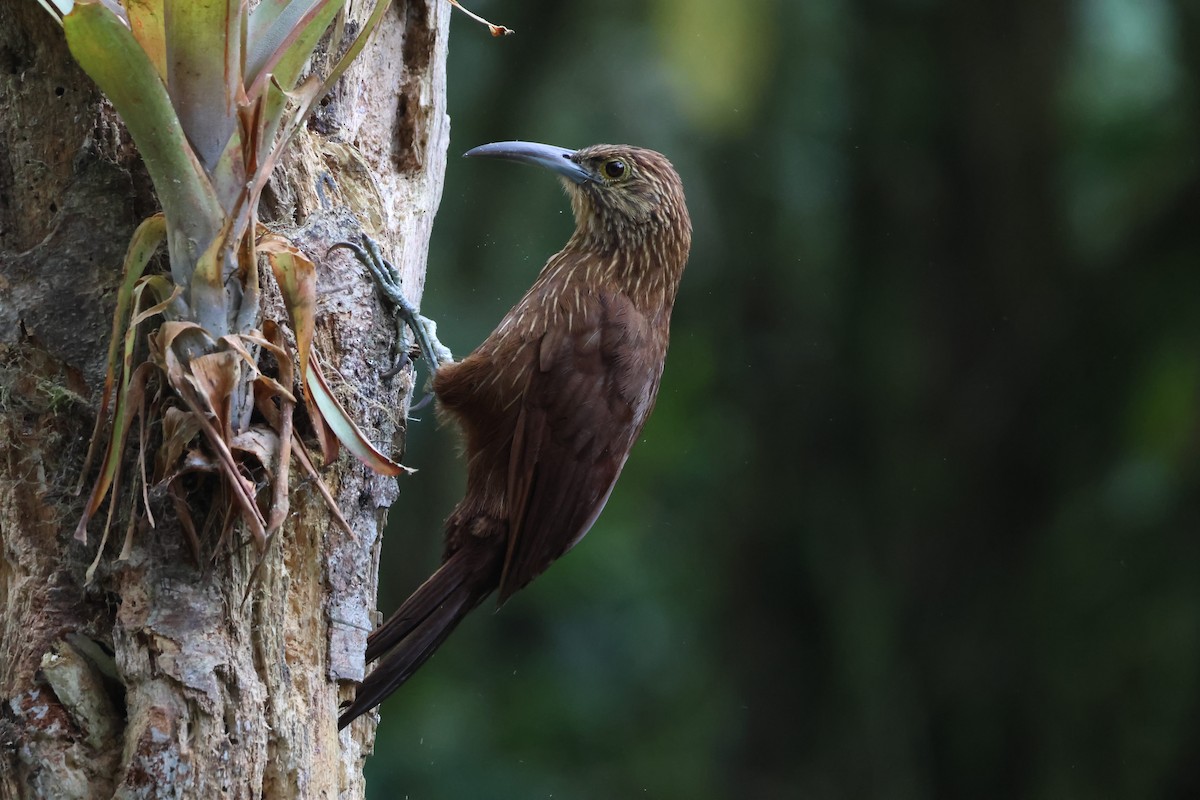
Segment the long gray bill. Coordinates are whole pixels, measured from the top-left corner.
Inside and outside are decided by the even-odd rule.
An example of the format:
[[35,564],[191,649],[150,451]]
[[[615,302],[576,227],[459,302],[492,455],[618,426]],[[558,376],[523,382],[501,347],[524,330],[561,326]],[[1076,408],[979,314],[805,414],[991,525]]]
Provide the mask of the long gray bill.
[[576,151],[550,145],[531,142],[513,141],[486,144],[473,148],[463,155],[468,158],[479,157],[503,159],[532,164],[549,169],[559,175],[579,184],[592,180],[591,173],[572,159]]

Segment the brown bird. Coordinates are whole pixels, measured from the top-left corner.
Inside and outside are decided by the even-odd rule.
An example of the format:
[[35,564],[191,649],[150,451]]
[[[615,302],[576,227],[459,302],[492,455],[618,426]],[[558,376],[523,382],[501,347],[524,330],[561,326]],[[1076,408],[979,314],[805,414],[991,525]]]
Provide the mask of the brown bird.
[[427,328],[427,321],[404,303],[395,269],[372,247],[348,245],[367,266],[413,330],[434,371],[432,386],[441,412],[459,424],[465,439],[468,473],[466,494],[446,521],[443,563],[368,640],[366,660],[381,659],[338,720],[342,728],[395,691],[430,657],[461,619],[495,590],[501,605],[585,536],[600,513],[655,403],[668,345],[670,315],[690,248],[691,226],[680,179],[668,160],[657,152],[624,145],[597,145],[574,151],[536,143],[504,142],[476,147],[465,156],[507,159],[544,166],[560,176],[571,201],[577,227],[564,248],[547,262],[530,290],[474,352],[456,363]]

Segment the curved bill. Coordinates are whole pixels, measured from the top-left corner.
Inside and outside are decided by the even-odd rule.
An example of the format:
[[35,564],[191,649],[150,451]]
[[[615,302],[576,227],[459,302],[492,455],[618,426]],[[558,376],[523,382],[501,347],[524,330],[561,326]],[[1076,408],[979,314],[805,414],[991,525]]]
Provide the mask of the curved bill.
[[592,175],[572,159],[576,151],[550,145],[518,141],[508,141],[486,144],[472,149],[465,153],[463,157],[481,157],[503,159],[532,164],[546,168],[578,184],[591,180]]

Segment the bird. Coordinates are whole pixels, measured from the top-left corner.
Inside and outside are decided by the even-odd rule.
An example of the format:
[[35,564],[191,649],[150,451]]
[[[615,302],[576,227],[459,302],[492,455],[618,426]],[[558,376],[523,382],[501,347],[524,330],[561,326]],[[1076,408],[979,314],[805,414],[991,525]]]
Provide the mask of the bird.
[[378,661],[339,716],[339,730],[390,696],[433,654],[460,621],[495,591],[499,607],[582,539],[600,514],[654,406],[668,350],[670,317],[691,246],[692,227],[680,178],[670,161],[658,152],[633,146],[600,144],[575,150],[530,142],[497,142],[468,150],[465,157],[509,160],[544,167],[558,176],[570,200],[576,228],[564,247],[547,261],[529,290],[475,350],[457,362],[437,340],[435,326],[404,299],[397,270],[366,237],[363,246],[342,242],[371,271],[380,290],[414,331],[423,358],[430,364],[439,417],[456,423],[464,439],[467,474],[466,494],[446,520],[442,564],[368,639],[365,662]]

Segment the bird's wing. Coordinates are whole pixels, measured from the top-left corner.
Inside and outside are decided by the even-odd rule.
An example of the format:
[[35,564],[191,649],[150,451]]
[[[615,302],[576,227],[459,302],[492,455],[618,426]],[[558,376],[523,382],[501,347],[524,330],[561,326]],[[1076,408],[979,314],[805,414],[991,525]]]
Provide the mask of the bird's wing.
[[589,293],[582,289],[569,303],[569,325],[551,325],[539,344],[538,364],[522,400],[512,445],[508,474],[509,544],[498,594],[500,604],[544,570],[585,535],[601,511],[652,406],[661,373],[662,353],[657,352],[646,320],[623,293]]

